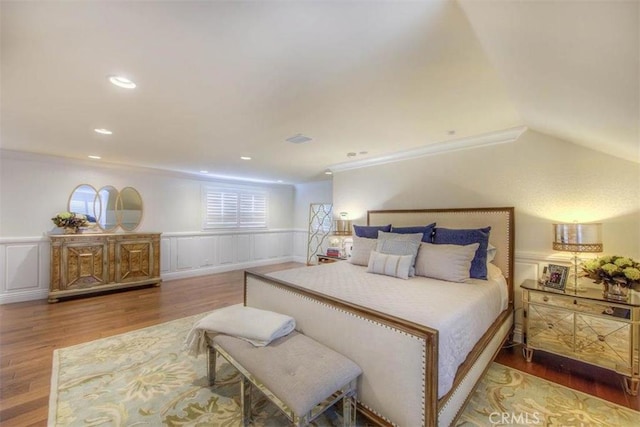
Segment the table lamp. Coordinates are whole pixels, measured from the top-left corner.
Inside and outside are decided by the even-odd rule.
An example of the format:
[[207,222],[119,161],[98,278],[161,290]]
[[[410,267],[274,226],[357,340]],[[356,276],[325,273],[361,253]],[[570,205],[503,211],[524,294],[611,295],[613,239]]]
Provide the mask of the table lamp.
[[553,249],[558,251],[571,252],[573,255],[573,275],[574,277],[572,290],[579,291],[578,284],[578,266],[579,262],[578,253],[597,253],[603,251],[602,237],[602,224],[598,223],[581,224],[577,223],[571,223],[569,224],[553,224],[554,228],[554,234]]

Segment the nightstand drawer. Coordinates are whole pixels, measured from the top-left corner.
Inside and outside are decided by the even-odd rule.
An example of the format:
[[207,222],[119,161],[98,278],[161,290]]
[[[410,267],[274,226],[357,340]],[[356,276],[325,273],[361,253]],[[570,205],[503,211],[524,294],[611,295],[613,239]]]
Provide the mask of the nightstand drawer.
[[575,299],[569,296],[561,295],[557,295],[548,293],[530,292],[529,299],[531,303],[536,303],[551,306],[568,309],[569,310],[575,310],[575,305],[574,303]]
[[630,309],[615,303],[610,303],[582,299],[574,296],[564,295],[557,295],[548,293],[530,292],[529,297],[530,303],[536,303],[565,309],[580,312],[599,315],[616,318],[625,319],[630,319]]
[[630,340],[631,334],[631,324],[621,321],[611,320],[586,314],[576,313],[575,318],[575,350],[580,359],[588,362],[624,373],[631,374],[631,344]]
[[585,313],[601,315],[609,317],[630,320],[631,310],[627,307],[619,306],[612,302],[611,304],[591,301],[580,300],[576,300],[575,310]]
[[569,311],[541,305],[530,304],[528,313],[527,346],[534,348],[546,349],[553,352],[566,355],[571,355],[574,350],[574,313]]

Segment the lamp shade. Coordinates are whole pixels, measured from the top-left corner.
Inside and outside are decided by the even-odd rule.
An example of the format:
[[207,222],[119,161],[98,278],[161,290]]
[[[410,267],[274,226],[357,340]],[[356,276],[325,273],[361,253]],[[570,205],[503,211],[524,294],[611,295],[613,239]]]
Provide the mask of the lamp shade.
[[351,229],[351,220],[341,219],[337,219],[339,220],[335,220],[334,233],[336,235],[350,236],[352,234]]
[[570,224],[554,224],[554,233],[553,250],[572,252],[603,252],[601,224],[597,223],[585,224],[572,223]]

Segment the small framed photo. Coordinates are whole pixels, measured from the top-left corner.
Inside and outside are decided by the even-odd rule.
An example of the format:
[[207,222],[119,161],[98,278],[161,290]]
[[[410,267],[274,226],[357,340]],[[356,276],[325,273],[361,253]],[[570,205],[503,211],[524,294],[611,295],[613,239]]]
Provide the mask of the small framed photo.
[[544,286],[563,291],[565,288],[569,271],[569,267],[551,264],[549,264],[548,269],[548,279]]

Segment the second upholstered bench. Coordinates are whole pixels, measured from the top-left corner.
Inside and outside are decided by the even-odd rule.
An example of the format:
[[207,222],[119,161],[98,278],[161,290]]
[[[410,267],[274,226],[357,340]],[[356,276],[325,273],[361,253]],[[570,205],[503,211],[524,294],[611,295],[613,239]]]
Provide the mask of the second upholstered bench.
[[215,382],[217,353],[223,357],[240,372],[242,378],[240,396],[243,426],[248,426],[251,418],[251,387],[255,386],[284,413],[295,426],[305,426],[338,401],[342,399],[343,411],[343,423],[346,427],[355,425],[355,416],[356,382],[362,371],[356,363],[303,334],[295,332],[274,341],[264,347],[256,347],[245,341],[228,335],[217,335],[209,339],[208,366],[209,385],[213,386]]

